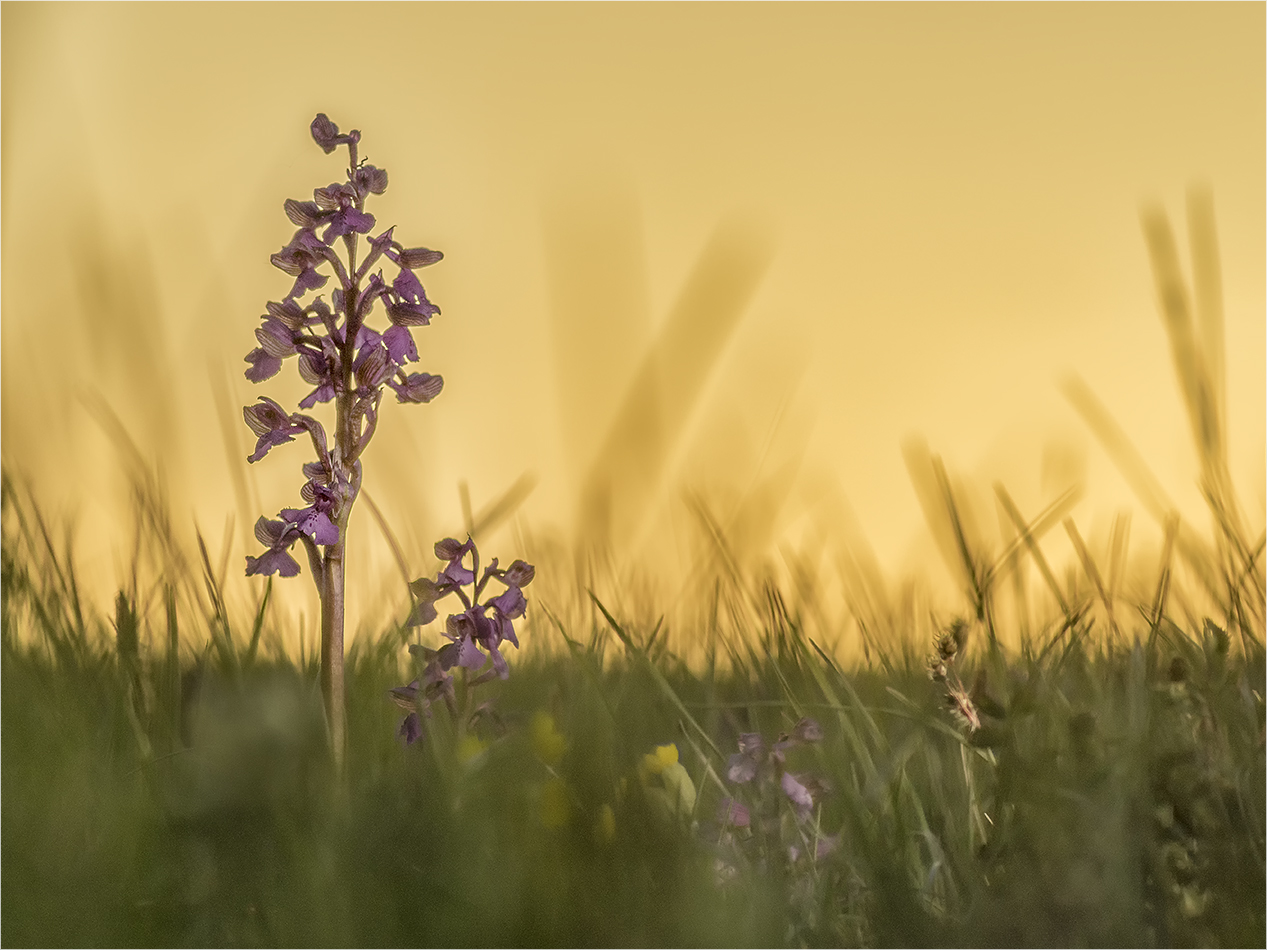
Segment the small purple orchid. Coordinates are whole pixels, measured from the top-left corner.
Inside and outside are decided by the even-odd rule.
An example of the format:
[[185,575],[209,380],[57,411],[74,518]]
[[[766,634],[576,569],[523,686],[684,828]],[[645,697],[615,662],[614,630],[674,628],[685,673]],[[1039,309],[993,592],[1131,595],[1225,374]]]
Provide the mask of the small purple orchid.
[[[266,552],[247,558],[246,574],[295,576],[301,568],[289,551],[297,541],[304,545],[322,604],[322,688],[335,756],[341,758],[343,739],[344,548],[349,517],[362,483],[361,457],[374,434],[384,389],[391,387],[400,403],[427,403],[440,393],[444,380],[438,375],[404,371],[419,358],[411,328],[428,325],[440,309],[430,302],[414,271],[442,260],[441,252],[421,247],[407,248],[396,240],[394,225],[372,235],[378,222],[364,207],[367,197],[386,192],[388,172],[358,159],[359,130],[344,133],[324,114],[318,114],[309,127],[313,139],[328,155],[340,147],[348,148],[346,180],[314,189],[312,201],[288,199],[283,209],[296,230],[287,244],[271,256],[271,262],[294,281],[281,301],[270,301],[255,333],[258,345],[245,356],[247,379],[259,383],[276,376],[287,359],[295,358],[300,376],[314,388],[298,405],[303,410],[334,401],[335,419],[332,440],[320,422],[301,413],[290,413],[267,396],[244,410],[244,419],[258,440],[248,460],[254,462],[306,432],[311,440],[317,459],[304,465],[303,497],[308,507],[281,509],[280,520],[259,519],[254,531]],[[494,651],[501,638],[500,619],[493,635],[481,630],[468,639]],[[389,322],[383,333],[369,327],[367,321],[380,301]],[[308,296],[329,286],[329,300]],[[396,272],[388,279],[381,270],[383,262]]]
[[806,717],[798,721],[793,728],[770,743],[760,733],[742,733],[738,740],[738,752],[729,757],[725,778],[746,790],[722,798],[716,814],[717,844],[721,850],[717,862],[719,879],[724,883],[741,863],[775,859],[792,864],[823,859],[838,847],[842,836],[824,836],[815,809],[830,790],[826,781],[804,773],[793,773],[787,769],[787,752],[796,746],[821,741],[824,733],[816,720]]
[[260,517],[257,522],[254,531],[257,539],[269,549],[258,558],[247,556],[247,575],[258,574],[264,575],[278,573],[283,577],[296,576],[300,570],[299,565],[287,551],[300,538],[300,532],[294,525],[281,521],[275,521]]
[[[477,673],[466,685],[474,686],[495,678],[507,679],[510,667],[500,650],[505,643],[520,646],[512,623],[526,613],[527,601],[521,590],[535,578],[535,568],[520,559],[501,570],[494,558],[480,576],[480,555],[472,538],[463,543],[449,537],[435,544],[435,556],[445,562],[434,578],[424,577],[409,584],[416,603],[405,623],[409,626],[425,625],[437,619],[436,601],[455,593],[465,609],[446,618],[444,636],[450,641],[436,650],[416,643],[409,651],[422,662],[422,674],[406,686],[390,689],[390,697],[408,713],[397,732],[409,746],[422,735],[424,720],[431,719],[431,706],[436,698],[443,698],[452,716],[458,717],[452,671],[457,666],[466,674]],[[487,583],[496,578],[506,589],[480,603]],[[473,588],[469,594],[463,588]]]
[[389,693],[392,699],[408,712],[397,732],[405,741],[406,745],[411,745],[422,735],[424,719],[431,719],[431,705],[437,699],[443,699],[452,714],[456,714],[456,708],[452,675],[446,672],[438,657],[438,651],[419,645],[411,645],[410,653],[423,660],[423,675],[406,686],[393,688]]
[[[820,741],[823,735],[821,727],[816,720],[806,717],[798,721],[791,732],[782,734],[773,744],[769,744],[759,733],[742,733],[738,741],[739,751],[729,757],[726,776],[732,783],[743,784],[757,779],[764,785],[777,785],[782,793],[793,805],[799,818],[807,817],[825,789],[824,785],[816,779],[788,772],[785,767],[787,750],[797,745]],[[746,826],[749,820],[748,809],[728,798],[729,806],[725,815],[730,825]]]
[[[464,543],[448,537],[435,545],[435,555],[446,563],[433,578],[420,578],[409,586],[417,602],[406,623],[411,626],[423,625],[437,619],[436,600],[455,593],[466,609],[447,618],[444,635],[450,641],[434,653],[442,672],[458,666],[472,673],[480,671],[491,658],[492,666],[470,681],[474,685],[496,678],[506,679],[509,674],[508,664],[501,652],[504,642],[520,647],[512,622],[526,614],[527,600],[521,591],[535,578],[535,568],[519,559],[501,570],[495,557],[480,575],[479,551],[471,538]],[[497,579],[506,589],[480,603],[488,582]],[[469,596],[462,588],[473,587]],[[465,566],[469,554],[471,567]]]
[[255,462],[264,457],[273,446],[293,441],[294,435],[304,431],[302,426],[294,423],[279,404],[266,397],[262,397],[259,404],[244,409],[244,416],[248,425],[258,437],[257,445],[253,454],[248,457],[248,461]]

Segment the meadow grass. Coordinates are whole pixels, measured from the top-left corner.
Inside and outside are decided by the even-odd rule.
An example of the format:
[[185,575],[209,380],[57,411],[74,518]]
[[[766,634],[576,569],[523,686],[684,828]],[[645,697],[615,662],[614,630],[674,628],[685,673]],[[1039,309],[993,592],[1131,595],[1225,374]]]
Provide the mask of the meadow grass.
[[[47,516],[13,472],[3,474],[0,598],[0,942],[10,945],[645,945],[1261,946],[1265,942],[1264,537],[1247,529],[1227,475],[1219,300],[1209,266],[1196,267],[1195,324],[1166,222],[1152,215],[1145,227],[1214,531],[1211,540],[1182,521],[1096,397],[1075,379],[1066,393],[1162,527],[1164,542],[1149,574],[1129,577],[1128,522],[1119,518],[1100,562],[1070,516],[1078,490],[1061,493],[1039,514],[1023,513],[1003,485],[993,486],[1004,536],[990,545],[975,528],[961,487],[924,445],[907,444],[907,463],[932,533],[961,588],[962,616],[933,621],[917,591],[891,592],[864,551],[843,555],[844,616],[828,605],[820,552],[783,552],[788,571],[774,574],[749,555],[706,498],[690,496],[699,542],[683,600],[670,608],[620,570],[602,542],[569,550],[523,534],[516,549],[538,568],[509,679],[473,687],[460,675],[452,714],[437,702],[422,739],[406,746],[391,691],[421,674],[405,647],[418,636],[394,621],[361,630],[346,654],[346,759],[335,765],[318,682],[318,656],[272,601],[272,581],[228,583],[227,557],[180,544],[160,484],[132,448],[133,555],[112,604],[84,596],[69,526]],[[481,541],[509,516],[527,490],[519,485],[467,523]],[[1039,541],[1062,526],[1076,555],[1069,567],[1051,564]],[[408,583],[406,557],[377,508],[368,501]],[[1195,213],[1194,247],[1211,243],[1212,220]]]
[[[545,644],[514,659],[511,679],[471,694],[489,703],[471,726],[437,711],[423,740],[404,747],[389,690],[411,678],[400,627],[357,639],[348,656],[348,756],[342,781],[330,760],[314,660],[268,648],[268,603],[231,618],[211,569],[139,579],[106,612],[80,598],[70,548],[16,484],[5,478],[3,548],[3,942],[24,945],[1258,945],[1264,940],[1264,673],[1261,629],[1182,628],[1155,602],[1115,635],[1082,603],[1013,651],[990,639],[986,622],[973,622],[946,684],[930,680],[924,650],[910,642],[843,669],[805,628],[805,599],[731,574],[712,607],[712,648],[689,664],[656,629],[623,621],[595,596],[588,621],[537,615],[529,633]],[[821,723],[823,739],[787,750],[787,769],[818,780],[812,813],[800,816],[778,789],[730,782],[727,765],[743,733],[785,734],[804,716]],[[667,807],[644,757],[672,742],[690,780],[692,801]],[[968,729],[946,705],[951,680],[961,683],[980,725]],[[746,829],[719,822],[720,803],[733,796],[753,811]]]

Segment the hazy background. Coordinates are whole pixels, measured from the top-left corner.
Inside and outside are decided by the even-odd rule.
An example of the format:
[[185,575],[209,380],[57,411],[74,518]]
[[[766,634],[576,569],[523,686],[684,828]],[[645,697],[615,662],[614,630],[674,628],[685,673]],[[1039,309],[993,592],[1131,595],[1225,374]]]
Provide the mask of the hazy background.
[[[80,569],[116,585],[129,562],[132,515],[110,412],[164,477],[180,531],[199,523],[217,557],[232,513],[231,566],[257,547],[243,526],[297,502],[307,448],[283,447],[242,475],[251,443],[239,409],[266,393],[290,408],[306,390],[292,368],[257,388],[241,376],[264,304],[291,283],[268,259],[293,233],[281,203],[342,177],[342,155],[324,156],[307,134],[315,112],[362,132],[362,155],[390,172],[390,191],[367,208],[405,243],[443,249],[446,260],[420,275],[444,315],[417,334],[422,369],[445,376],[445,393],[429,407],[388,405],[366,464],[366,487],[404,542],[414,575],[430,569],[429,542],[462,529],[461,481],[477,512],[528,474],[518,527],[566,545],[607,510],[613,547],[627,564],[689,557],[691,489],[760,551],[816,534],[865,535],[888,572],[939,570],[902,454],[903,440],[916,434],[974,485],[1001,479],[1029,517],[1074,479],[1089,489],[1073,516],[1100,549],[1114,513],[1134,497],[1058,387],[1066,373],[1078,373],[1124,428],[1180,510],[1205,528],[1197,468],[1138,219],[1142,202],[1158,201],[1170,215],[1186,266],[1185,191],[1195,182],[1213,193],[1222,267],[1231,473],[1257,532],[1264,512],[1265,17],[1263,4],[790,5],[22,4],[3,4],[3,461],[32,480],[48,511],[78,518]],[[384,577],[403,605],[398,573],[365,504],[354,518],[351,610],[363,609],[365,577]],[[488,539],[503,558],[516,556],[514,534]],[[1137,516],[1132,545],[1159,533]],[[313,598],[307,580],[288,582],[293,597]]]

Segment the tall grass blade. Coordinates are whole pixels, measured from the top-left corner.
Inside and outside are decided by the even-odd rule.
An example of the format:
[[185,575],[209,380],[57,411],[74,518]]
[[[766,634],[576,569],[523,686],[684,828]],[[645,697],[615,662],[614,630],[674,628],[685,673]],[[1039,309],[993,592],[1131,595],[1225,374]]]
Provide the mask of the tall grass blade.
[[196,538],[203,569],[203,579],[205,588],[211,607],[211,615],[208,619],[212,642],[220,656],[226,671],[238,672],[240,666],[239,659],[234,643],[220,588],[213,573],[205,542],[200,531],[196,531]]
[[[1012,521],[1065,617],[1066,624],[1069,625],[1071,613],[1069,605],[1038,543],[1038,535],[1033,529],[1038,527],[1044,522],[1042,516],[1032,525],[1026,524],[1022,515],[1004,486],[1000,482],[994,485],[997,498]],[[1062,506],[1053,505],[1048,510],[1055,514]]]
[[245,666],[250,667],[255,660],[263,628],[265,615],[271,596],[273,578],[270,574],[267,580],[264,592],[261,598],[252,627],[251,636],[245,658]]
[[719,226],[697,262],[676,303],[634,377],[582,484],[580,525],[581,537],[604,543],[614,537],[624,540],[647,515],[647,505],[660,492],[666,466],[707,380],[769,264],[772,250],[765,236],[753,226],[729,220]]
[[[1076,376],[1069,376],[1062,384],[1063,391],[1100,442],[1146,509],[1163,528],[1177,508],[1164,491],[1124,432],[1082,380]],[[1206,546],[1181,518],[1177,527],[1176,543],[1187,564],[1209,594],[1218,602],[1225,595],[1211,565],[1212,559]]]
[[1226,461],[1226,386],[1223,296],[1219,259],[1219,251],[1212,193],[1206,187],[1192,187],[1187,194],[1187,210],[1190,254],[1192,262],[1193,288],[1198,330],[1197,343],[1203,358],[1207,387],[1215,415],[1216,431],[1224,436],[1219,447],[1220,457]]
[[1204,356],[1198,348],[1192,321],[1190,297],[1182,275],[1173,233],[1164,211],[1156,207],[1148,207],[1142,212],[1141,220],[1153,267],[1161,313],[1170,343],[1176,373],[1203,469],[1209,475],[1222,457],[1222,441],[1213,394],[1210,389]]
[[1158,630],[1165,611],[1166,601],[1170,586],[1172,553],[1178,528],[1178,519],[1177,515],[1168,520],[1165,530],[1157,585],[1148,615],[1150,631]]
[[472,520],[472,536],[477,538],[489,536],[514,515],[535,489],[538,479],[535,473],[525,471],[502,494],[475,513]]
[[402,547],[377,504],[373,500],[367,489],[362,488],[360,497],[364,499],[372,515],[392,553],[406,588],[412,583],[408,566]]
[[1063,524],[1083,567],[1084,571],[1091,582],[1104,607],[1111,632],[1116,637],[1120,634],[1114,614],[1113,602],[1097,568],[1072,518],[1065,518]]
[[240,409],[234,407],[225,377],[227,373],[221,362],[209,359],[207,365],[208,374],[227,467],[242,524],[253,525],[251,513],[261,511],[262,507],[253,477],[248,481],[249,466],[245,459],[250,454],[242,443],[243,420]]
[[636,657],[642,660],[645,667],[661,691],[675,707],[683,718],[702,738],[719,761],[725,758],[708,732],[704,730],[648,655],[645,650],[637,645],[591,590],[589,596],[628,651]]

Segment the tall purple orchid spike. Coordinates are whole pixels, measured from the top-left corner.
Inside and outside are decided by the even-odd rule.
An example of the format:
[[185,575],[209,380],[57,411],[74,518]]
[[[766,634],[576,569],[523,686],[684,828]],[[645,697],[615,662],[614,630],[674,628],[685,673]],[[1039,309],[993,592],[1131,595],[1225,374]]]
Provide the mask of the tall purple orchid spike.
[[[418,356],[411,328],[426,325],[441,311],[428,298],[414,271],[442,260],[442,253],[425,248],[406,248],[396,240],[393,225],[372,236],[378,222],[363,208],[368,197],[386,192],[388,173],[358,158],[359,130],[344,133],[324,114],[318,114],[309,127],[314,141],[328,154],[346,145],[349,157],[345,180],[314,189],[312,201],[286,200],[284,212],[297,229],[288,244],[270,258],[272,263],[295,281],[280,302],[270,301],[255,333],[259,345],[246,356],[248,380],[261,383],[277,374],[286,360],[295,357],[300,376],[314,388],[298,405],[303,410],[334,401],[335,419],[332,439],[318,420],[302,413],[290,413],[267,396],[244,410],[245,421],[258,439],[249,461],[260,461],[271,449],[308,434],[317,458],[303,466],[305,507],[281,509],[278,521],[260,517],[254,531],[266,552],[247,559],[246,574],[294,576],[301,568],[289,552],[296,542],[302,542],[321,601],[321,685],[335,758],[341,762],[344,742],[343,656],[345,549],[349,518],[362,482],[361,458],[376,429],[384,387],[391,387],[400,403],[429,403],[444,386],[441,376],[407,371]],[[389,325],[380,333],[367,322],[380,300]],[[388,279],[381,268],[396,272]]]

